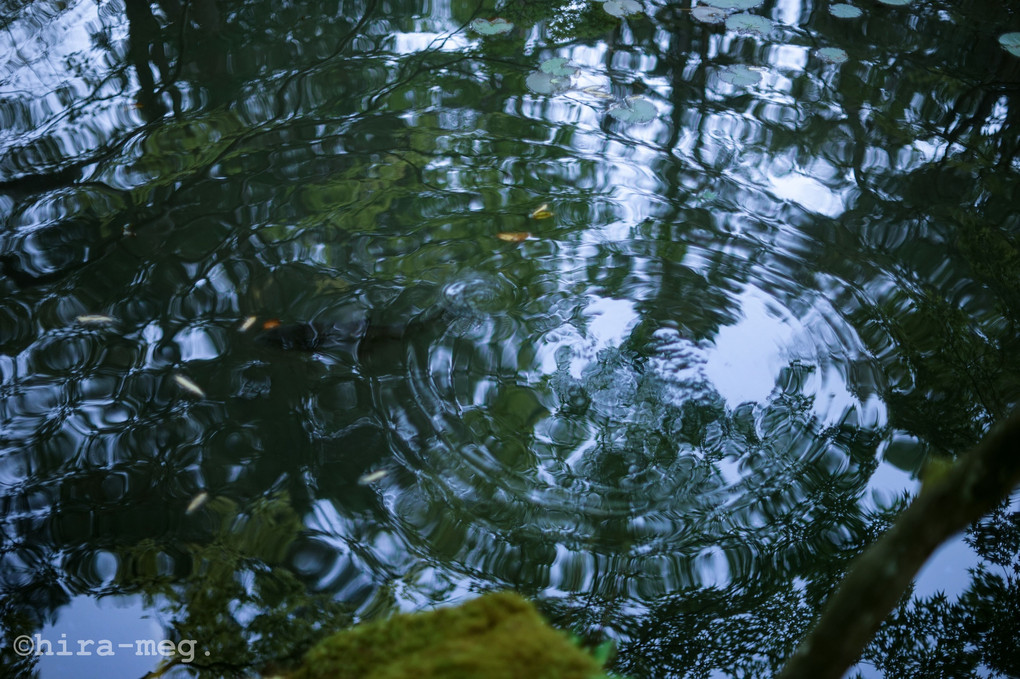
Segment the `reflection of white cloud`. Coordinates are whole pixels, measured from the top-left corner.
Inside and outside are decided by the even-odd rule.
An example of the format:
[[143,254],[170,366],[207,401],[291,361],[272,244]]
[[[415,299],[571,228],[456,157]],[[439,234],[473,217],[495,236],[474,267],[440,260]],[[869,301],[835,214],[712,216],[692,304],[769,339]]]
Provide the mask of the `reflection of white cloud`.
[[768,311],[765,301],[756,290],[747,290],[740,297],[742,318],[733,325],[722,327],[714,338],[704,370],[709,379],[731,408],[743,402],[764,402],[773,389],[780,369],[789,362],[788,352],[792,344],[794,318],[784,318]]
[[870,429],[882,426],[886,419],[885,406],[875,397],[862,401],[851,394],[848,387],[846,361],[856,359],[862,352],[856,333],[828,309],[816,305],[799,319],[762,291],[752,286],[738,296],[741,317],[736,323],[720,328],[706,353],[705,375],[731,408],[745,402],[764,403],[775,388],[781,370],[796,360],[813,369],[804,387],[805,394],[814,397],[814,411],[820,422],[830,425],[842,422],[849,416],[853,421],[848,423]]
[[593,297],[585,310],[585,315],[589,317],[588,333],[598,349],[610,347],[619,347],[627,337],[630,329],[639,319],[633,301],[598,297]]
[[[39,15],[29,20],[13,21],[0,36],[0,55],[9,55],[0,59],[0,92],[35,98],[48,97],[57,88],[76,79],[74,73],[66,68],[72,64],[89,67],[91,77],[99,77],[100,73],[91,69],[93,64],[103,64],[104,53],[91,47],[90,28],[101,24],[95,3],[81,2],[71,6],[58,16],[46,21],[46,29],[41,31],[37,20],[43,20]],[[115,39],[126,39],[126,31],[118,31],[111,36]],[[86,83],[81,83],[82,91],[88,91]],[[32,11],[26,10],[30,17]]]
[[732,576],[727,558],[723,550],[716,546],[710,546],[699,554],[695,561],[697,572],[701,587],[723,589],[729,586],[732,580]]
[[846,207],[843,196],[833,191],[818,181],[798,173],[792,172],[787,174],[779,175],[770,174],[768,180],[772,192],[777,198],[798,204],[807,211],[833,217],[837,216],[845,211]]

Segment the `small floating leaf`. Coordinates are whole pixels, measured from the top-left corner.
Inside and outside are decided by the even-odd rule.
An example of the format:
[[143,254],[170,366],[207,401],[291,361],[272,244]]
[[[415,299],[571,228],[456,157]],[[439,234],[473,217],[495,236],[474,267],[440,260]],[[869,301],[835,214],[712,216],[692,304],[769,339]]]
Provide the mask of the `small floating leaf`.
[[180,374],[175,374],[173,377],[176,383],[184,390],[200,398],[205,398],[205,392],[194,382],[188,378]]
[[846,51],[840,48],[830,47],[817,49],[816,54],[819,59],[825,62],[835,64],[840,64],[846,62],[849,57]]
[[707,4],[723,9],[734,9],[745,10],[755,8],[761,5],[764,0],[707,0]]
[[1001,35],[998,40],[1001,46],[1013,55],[1020,57],[1020,32],[1012,32]]
[[642,8],[641,4],[633,0],[606,0],[603,5],[606,12],[616,17],[620,17],[641,12]]
[[904,6],[910,4],[913,0],[879,0],[881,3],[892,6]]
[[77,322],[87,325],[90,324],[107,324],[115,322],[112,317],[104,315],[81,315],[76,318]]
[[862,14],[862,10],[859,8],[849,4],[843,3],[831,5],[829,12],[834,16],[838,18],[859,18]]
[[361,476],[358,480],[358,485],[367,485],[380,480],[389,474],[388,470],[378,470]]
[[540,69],[543,72],[555,76],[570,77],[578,71],[575,67],[567,65],[569,59],[558,57],[548,59],[541,64]]
[[248,316],[243,322],[239,329],[240,332],[246,332],[253,327],[257,320],[255,316]]
[[482,18],[477,18],[471,21],[470,26],[473,30],[482,35],[495,35],[507,33],[513,29],[514,24],[502,18],[497,18],[490,20]]
[[570,78],[551,74],[540,71],[537,71],[530,74],[526,79],[526,85],[532,91],[539,94],[557,94],[570,88]]
[[554,216],[553,212],[549,208],[549,204],[543,204],[535,209],[529,216],[534,219],[540,220],[550,218]]
[[501,240],[507,242],[523,242],[532,236],[529,232],[501,232],[496,234],[496,237]]
[[691,13],[694,18],[699,21],[704,23],[715,24],[721,23],[725,20],[726,14],[721,8],[705,5],[701,5],[694,8]]
[[753,85],[759,82],[761,78],[761,74],[747,66],[742,64],[737,64],[728,66],[722,69],[719,74],[720,79],[728,83],[738,86],[745,87]]
[[766,36],[772,31],[773,25],[770,20],[762,16],[742,13],[729,16],[725,21],[727,29],[742,33],[753,34],[761,36]]
[[623,122],[640,124],[649,122],[655,118],[657,114],[657,110],[653,103],[644,97],[637,95],[633,95],[626,98],[625,104],[615,106],[608,111],[608,114]]
[[203,506],[209,499],[209,493],[205,491],[201,491],[192,498],[185,511],[185,515],[191,515]]
[[264,330],[268,330],[279,327],[282,323],[277,319],[268,319],[263,323],[262,328]]

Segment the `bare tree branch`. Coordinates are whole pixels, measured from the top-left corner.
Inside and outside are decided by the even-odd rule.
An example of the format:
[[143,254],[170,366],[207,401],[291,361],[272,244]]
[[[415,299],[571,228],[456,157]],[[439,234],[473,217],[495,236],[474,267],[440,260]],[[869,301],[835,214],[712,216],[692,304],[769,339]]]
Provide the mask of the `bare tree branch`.
[[816,625],[789,660],[778,679],[839,679],[858,658],[883,621],[901,598],[922,565],[940,544],[996,507],[1020,481],[1020,410],[992,429],[981,442],[958,460],[944,476],[930,485],[925,484],[919,495],[879,539],[856,559],[843,582],[828,601]]

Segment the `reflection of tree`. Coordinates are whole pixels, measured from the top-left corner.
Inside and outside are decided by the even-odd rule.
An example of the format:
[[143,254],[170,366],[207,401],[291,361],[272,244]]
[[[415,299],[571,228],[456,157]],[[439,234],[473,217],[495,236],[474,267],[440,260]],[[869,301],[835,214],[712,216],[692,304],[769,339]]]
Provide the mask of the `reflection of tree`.
[[[821,219],[805,223],[805,233],[825,245],[810,252],[804,267],[843,284],[835,299],[842,314],[852,322],[891,383],[880,392],[889,409],[890,425],[918,436],[925,448],[945,454],[961,453],[1020,400],[1017,353],[1020,284],[1015,224],[1016,173],[992,173],[990,166],[1007,167],[1017,155],[1020,70],[1017,63],[991,40],[974,38],[967,31],[1005,10],[994,3],[969,3],[954,20],[966,29],[916,59],[901,51],[902,33],[874,17],[867,35],[872,45],[860,45],[862,64],[871,66],[866,83],[856,79],[855,69],[843,67],[832,93],[845,103],[847,117],[828,124],[823,116],[806,124],[795,140],[784,136],[771,152],[778,157],[794,146],[809,158],[824,154],[855,177],[861,192],[837,222]],[[897,676],[968,676],[978,660],[999,673],[1015,673],[1015,667],[1002,657],[1000,638],[1018,625],[1012,599],[994,600],[994,595],[1010,596],[1011,579],[990,575],[981,565],[970,590],[955,603],[940,598],[904,603],[865,657]],[[950,617],[934,639],[946,638],[945,644],[928,650],[921,640],[935,610],[944,610]],[[917,36],[931,34],[945,18],[921,11]],[[1015,559],[1018,533],[1013,526],[998,546]],[[919,160],[918,140],[935,144],[933,158]],[[874,66],[893,50],[899,55],[888,69]],[[907,170],[895,169],[897,156],[912,154]],[[864,257],[851,260],[841,254],[847,243]],[[847,125],[853,153],[840,154]],[[784,130],[764,124],[764,136],[780,137]],[[828,19],[819,11],[816,29],[824,36]],[[777,665],[765,663],[760,674],[771,675]],[[962,69],[957,68],[961,52],[969,55]],[[995,607],[1007,614],[993,622]],[[981,631],[994,627],[996,631],[984,638]],[[681,668],[696,675],[693,664]]]
[[[194,523],[203,527],[187,537],[201,541],[183,542],[176,536],[169,540],[146,538],[132,544],[109,546],[120,562],[114,582],[94,589],[96,594],[143,595],[150,607],[160,610],[169,640],[195,640],[201,651],[185,661],[208,677],[245,673],[270,663],[295,661],[316,639],[349,623],[347,607],[327,595],[314,595],[285,565],[292,543],[303,527],[285,494],[256,500],[248,510],[241,511],[233,501],[223,497],[213,498],[195,510]],[[11,640],[19,634],[33,635],[41,626],[41,617],[67,600],[42,602],[38,596],[66,590],[48,587],[44,579],[25,587],[7,591],[0,609],[0,620],[5,636],[0,658],[27,677],[36,657],[20,658],[11,654]],[[74,554],[60,571],[48,574],[56,581],[66,581],[67,572],[89,580],[88,565],[94,554]],[[167,659],[171,665],[182,661],[179,657]]]
[[[433,560],[538,594],[549,584],[557,539],[580,554],[562,577],[564,620],[610,627],[625,640],[624,668],[637,675],[731,667],[766,675],[789,650],[848,561],[890,517],[863,510],[858,501],[881,444],[873,431],[815,419],[802,385],[811,365],[791,364],[768,400],[727,410],[707,388],[682,402],[648,362],[664,326],[691,340],[708,340],[738,317],[736,292],[758,284],[791,310],[825,296],[854,327],[886,380],[870,384],[889,406],[889,429],[913,434],[924,449],[956,454],[1020,399],[1020,260],[1016,238],[1016,173],[1005,172],[1017,155],[1017,64],[993,43],[962,32],[923,51],[903,48],[901,26],[877,13],[859,37],[861,58],[834,74],[811,65],[789,75],[797,104],[758,101],[746,92],[713,92],[712,68],[763,54],[750,38],[735,38],[728,54],[714,52],[715,31],[691,23],[687,14],[652,19],[674,31],[667,50],[614,30],[614,55],[645,49],[657,58],[654,76],[672,84],[672,130],[651,173],[669,181],[632,240],[577,246],[588,225],[614,220],[619,213],[602,181],[607,160],[573,153],[571,144],[627,140],[611,122],[598,131],[508,115],[522,56],[498,44],[471,55],[433,50],[398,59],[384,45],[405,12],[383,20],[370,2],[354,16],[255,11],[251,2],[218,3],[219,21],[204,13],[213,3],[129,3],[125,58],[97,32],[98,52],[112,63],[70,107],[73,121],[36,117],[28,99],[7,102],[22,131],[54,124],[59,130],[6,152],[1,188],[11,224],[3,239],[4,351],[31,369],[4,370],[3,455],[18,481],[3,490],[3,619],[7,630],[34,630],[75,591],[93,591],[70,576],[102,547],[124,555],[123,589],[145,586],[173,597],[149,561],[161,549],[172,555],[171,580],[212,572],[229,597],[251,596],[228,573],[243,560],[236,548],[211,572],[188,563],[230,540],[213,531],[171,548],[181,522],[141,525],[204,487],[227,488],[245,505],[283,483],[302,515],[317,497],[346,508],[350,522],[374,537],[387,534],[380,499],[352,481],[388,448],[388,434],[366,382],[327,373],[315,362],[260,355],[230,330],[246,314],[324,316],[363,293],[366,280],[383,281],[380,299],[419,276],[439,283],[467,268],[505,266],[524,291],[526,313],[543,321],[512,339],[526,346],[554,307],[568,326],[574,299],[597,286],[606,297],[636,298],[643,317],[625,351],[595,359],[581,378],[552,386],[559,403],[507,376],[516,366],[488,364],[469,384],[500,383],[494,405],[464,414],[464,439],[503,441],[500,463],[523,477],[534,470],[534,429],[560,427],[594,446],[575,478],[599,488],[585,507],[627,509],[590,523],[580,539],[567,518],[559,529],[535,530],[537,509],[430,493],[401,478],[409,522],[439,526],[424,507],[460,514],[455,530],[416,542]],[[1003,672],[1014,671],[1003,648],[1014,628],[1009,606],[1017,582],[984,566],[964,598],[905,603],[866,656],[880,666],[912,671],[928,662],[910,627],[934,628],[933,611],[947,613],[945,668],[967,668],[974,657]],[[824,219],[767,195],[755,171],[778,159],[852,175],[859,192],[839,219]],[[526,254],[491,252],[482,237],[497,229],[519,230],[523,215],[512,212],[539,195],[556,197],[560,221],[535,240],[572,260],[566,273]],[[138,78],[141,122],[99,126],[104,82],[130,79]],[[199,371],[217,403],[186,407],[168,390],[169,375],[184,366]],[[1015,522],[997,521],[980,554],[1000,566],[1017,554]],[[54,329],[95,306],[108,307],[120,324],[114,332]],[[707,545],[717,547],[734,583],[705,588],[696,564]],[[1005,4],[971,3],[954,8],[963,27],[1007,21]],[[838,41],[841,30],[819,9],[790,41]],[[182,360],[180,335],[198,327],[215,349],[217,360]],[[208,597],[200,608],[176,611],[181,624],[206,633],[222,606]],[[270,567],[273,578],[250,599],[271,609],[271,588],[296,596],[294,578]],[[712,128],[735,111],[746,132],[739,145],[720,143]],[[486,513],[504,547],[466,540],[472,521]],[[923,7],[912,36],[947,33],[935,8]],[[731,504],[721,469],[736,460],[744,467],[740,497]],[[631,522],[635,508],[676,541],[656,543]],[[86,152],[58,150],[56,140],[68,129],[97,144]],[[643,87],[643,74],[614,70],[613,85]],[[538,156],[514,153],[520,141],[553,140]],[[595,9],[581,18],[595,31],[618,25]],[[102,410],[113,394],[126,403],[128,422]],[[435,425],[425,417],[412,443],[430,444]],[[507,489],[475,480],[463,486],[482,495]],[[364,547],[364,562],[384,572],[391,566]],[[917,140],[936,145],[935,159],[918,157]],[[261,32],[279,37],[263,59]],[[453,479],[463,465],[447,449],[446,458]],[[311,571],[333,563],[322,546]],[[814,103],[823,97],[841,102],[841,112]],[[237,664],[249,662],[232,636]],[[632,377],[633,391],[612,391]]]

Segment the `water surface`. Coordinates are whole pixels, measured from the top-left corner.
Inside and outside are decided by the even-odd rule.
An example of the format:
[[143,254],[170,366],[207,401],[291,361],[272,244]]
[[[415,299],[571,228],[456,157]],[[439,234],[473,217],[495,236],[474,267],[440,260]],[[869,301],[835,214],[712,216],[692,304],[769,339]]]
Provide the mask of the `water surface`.
[[[592,641],[616,639],[619,671],[637,677],[772,676],[855,554],[887,525],[927,458],[959,454],[1018,402],[1020,290],[1017,193],[1020,61],[996,42],[1018,19],[998,2],[861,3],[861,18],[837,19],[825,3],[767,2],[748,11],[772,23],[756,34],[697,21],[686,4],[645,4],[639,14],[616,20],[600,4],[486,7],[457,3],[70,2],[0,4],[0,263],[0,581],[4,660],[57,677],[69,663],[96,676],[138,675],[136,657],[16,659],[10,641],[19,634],[75,639],[98,609],[149,635],[153,618],[170,640],[197,639],[200,654],[174,676],[249,671],[297,651],[324,626],[464,600],[488,589],[512,588],[537,599],[555,623]],[[867,676],[1005,676],[1020,671],[1009,649],[1018,620],[1000,612],[1016,595],[1016,502],[943,551],[857,669]],[[575,70],[557,92],[535,92],[528,77],[559,56]],[[314,347],[259,341],[277,322],[285,330],[316,328]],[[499,15],[516,24],[508,35],[482,37],[468,22]],[[634,95],[655,108],[651,121],[632,122],[616,117]],[[271,639],[279,625],[294,626],[293,639]],[[834,64],[823,48],[845,49],[847,61]],[[377,328],[359,343],[348,331]]]

